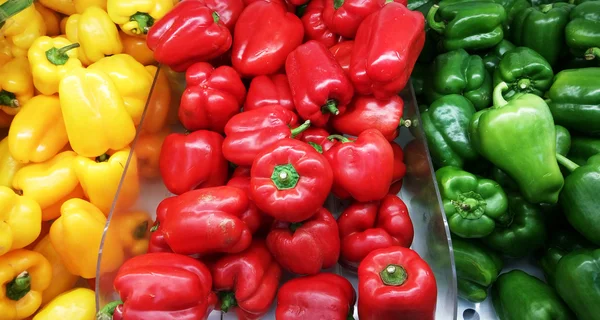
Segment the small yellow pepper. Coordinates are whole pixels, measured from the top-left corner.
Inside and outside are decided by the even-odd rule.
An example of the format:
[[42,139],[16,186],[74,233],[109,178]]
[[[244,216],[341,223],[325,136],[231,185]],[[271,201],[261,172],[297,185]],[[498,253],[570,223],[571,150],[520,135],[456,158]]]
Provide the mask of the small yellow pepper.
[[34,93],[34,89],[32,75],[29,62],[26,57],[17,57],[4,64],[0,69],[0,110],[10,115],[14,115],[18,113],[20,109],[27,101],[33,97]]
[[81,48],[85,55],[91,62],[95,62],[103,58],[108,55],[112,55],[121,53],[123,48],[116,25],[111,20],[107,13],[99,7],[89,7],[82,13],[78,20],[78,37]]
[[[81,15],[79,14],[74,14],[70,16],[63,19],[64,23],[64,33],[69,41],[73,43],[79,43],[79,35],[78,26]],[[77,57],[85,67],[92,63],[88,57],[86,56],[85,51],[79,48]],[[62,25],[62,20],[60,24]]]
[[107,0],[71,0],[74,1],[77,13],[81,14],[82,13],[87,9],[90,7],[96,7],[100,8],[105,11],[106,11],[107,7]]
[[79,183],[76,188],[70,193],[60,200],[54,204],[46,208],[42,209],[42,218],[43,222],[52,220],[58,218],[60,215],[60,209],[63,203],[70,199],[77,198],[81,199],[85,199],[85,195],[83,189]]
[[[95,278],[98,260],[98,256],[106,222],[106,217],[96,206],[82,199],[70,199],[64,203],[61,209],[61,215],[52,225],[50,231],[50,240],[70,273],[88,279]],[[106,272],[114,271],[123,263],[124,255],[117,233],[109,232],[104,240],[101,265],[101,269]]]
[[125,108],[133,120],[136,126],[140,123],[153,82],[153,77],[145,68],[142,64],[136,61],[132,56],[125,54],[117,54],[112,56],[102,58],[88,67],[89,70],[94,70],[106,72],[115,84],[123,100]]
[[[36,240],[41,231],[41,210],[39,205],[30,197],[17,195],[14,191],[4,186],[0,186],[0,256],[12,250],[23,248]],[[2,309],[0,307],[0,315]]]
[[46,26],[46,36],[58,36],[60,33],[60,16],[54,11],[46,7],[38,2],[34,3],[36,9],[41,15]]
[[116,211],[113,215],[111,221],[111,228],[117,228],[121,241],[122,246],[130,256],[136,256],[146,253],[148,248],[150,234],[149,230],[153,223],[151,216],[147,212],[141,211],[128,211],[124,212],[120,211]]
[[[162,130],[166,126],[167,120],[169,114],[172,96],[168,77],[164,69],[161,69],[156,80],[150,99],[142,126],[143,131],[152,133],[156,133]],[[151,75],[155,77],[158,70],[157,66],[146,66],[146,68]]]
[[10,128],[8,137],[9,143],[9,149],[13,158],[22,163],[37,162],[43,162],[48,160],[55,156],[68,142],[67,134],[61,110],[60,101],[57,95],[51,96],[38,95],[27,101],[20,111],[15,117]]
[[[106,215],[108,215],[113,204],[122,176],[125,171],[125,167],[130,153],[131,148],[126,148],[109,155],[105,154],[95,159],[78,156],[75,162],[75,171],[86,195],[90,202],[99,208]],[[119,191],[116,209],[127,209],[136,202],[139,194],[139,180],[137,162],[137,158],[134,153],[128,166],[123,183]]]
[[76,13],[75,6],[75,4],[73,0],[38,0],[41,4],[50,9],[68,16]]
[[95,292],[86,288],[76,288],[60,295],[53,300],[33,317],[33,320],[56,320],[60,319],[77,320],[95,320],[96,303],[95,302]]
[[[0,68],[9,61],[13,59],[12,50],[12,45],[4,36],[0,35]],[[142,38],[142,42],[143,40],[145,46],[145,42]]]
[[82,64],[78,59],[79,43],[71,43],[68,39],[61,37],[52,38],[44,36],[37,39],[33,44],[28,53],[28,57],[31,64],[31,68],[34,86],[43,94],[50,95],[57,93],[60,80],[70,71],[76,68],[81,68]]
[[148,65],[156,63],[154,59],[153,53],[147,46],[145,38],[141,38],[136,36],[132,36],[128,35],[121,31],[120,36],[123,47],[123,53],[130,55],[139,62],[144,65]]
[[12,183],[14,176],[19,169],[24,165],[14,159],[9,151],[8,137],[0,140],[0,186],[8,187],[12,187]]
[[114,23],[119,24],[122,31],[130,35],[146,35],[153,24],[173,8],[173,0],[140,0],[134,1],[112,0],[107,0],[107,10],[110,17]]
[[[35,39],[46,34],[46,26],[42,16],[33,5],[30,5],[10,18],[0,30],[1,33],[14,45],[13,50],[13,56],[26,56],[27,51]],[[4,4],[7,0],[0,0],[0,4]],[[24,4],[28,2],[20,2]],[[19,1],[15,1],[16,4]]]
[[77,187],[79,183],[74,167],[76,156],[75,152],[70,151],[66,151],[58,154],[46,162],[27,165],[19,170],[15,175],[13,181],[13,189],[22,191],[23,195],[33,198],[40,206],[43,209],[47,208],[69,195]]
[[81,68],[73,70],[65,77],[61,81],[59,85],[59,97],[67,132],[71,146],[79,155],[87,157],[95,157],[105,154],[109,149],[118,150],[129,145],[135,137],[136,131],[134,124],[124,105],[123,99],[119,93],[118,89],[108,74],[97,70],[90,70]]
[[170,132],[166,129],[157,133],[150,133],[142,132],[135,143],[135,152],[138,159],[138,170],[141,177],[148,179],[154,179],[160,177],[159,163],[160,153],[163,141]]
[[3,289],[0,298],[0,319],[5,320],[19,320],[24,319],[30,316],[40,307],[42,300],[42,292],[50,285],[52,274],[51,265],[44,256],[37,252],[21,249],[7,253],[0,257],[0,285]]

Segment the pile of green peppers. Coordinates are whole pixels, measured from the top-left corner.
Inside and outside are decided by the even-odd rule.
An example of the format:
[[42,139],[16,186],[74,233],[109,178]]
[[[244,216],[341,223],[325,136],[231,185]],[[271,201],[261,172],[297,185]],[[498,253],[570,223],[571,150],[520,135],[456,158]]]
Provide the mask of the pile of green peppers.
[[[427,22],[426,44],[411,77],[421,114],[419,124],[425,133],[453,243],[459,297],[474,302],[481,302],[490,298],[500,320],[540,319],[565,319],[600,320],[600,0],[409,0],[409,9],[422,12]],[[539,279],[521,270],[502,269],[514,259],[534,261],[546,277]]]

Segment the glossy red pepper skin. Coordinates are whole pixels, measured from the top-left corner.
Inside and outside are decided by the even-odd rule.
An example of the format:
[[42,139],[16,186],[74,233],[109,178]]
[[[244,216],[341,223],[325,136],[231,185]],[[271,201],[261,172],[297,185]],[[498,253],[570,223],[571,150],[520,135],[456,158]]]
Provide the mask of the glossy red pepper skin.
[[223,153],[225,158],[231,162],[239,166],[251,166],[257,154],[265,148],[283,139],[292,137],[292,128],[297,128],[297,115],[293,112],[277,105],[267,107],[241,113],[232,117],[225,127],[225,131],[226,137],[223,143]]
[[180,107],[178,113],[179,119],[185,128],[190,131],[203,130],[209,130],[223,133],[226,124],[235,114],[239,113],[246,94],[246,90],[238,73],[232,67],[226,66],[222,66],[215,69],[211,64],[205,62],[202,62],[191,65],[186,72],[186,88],[181,98]]
[[394,160],[392,184],[390,185],[389,194],[397,195],[400,191],[403,183],[403,179],[406,174],[406,165],[404,161],[404,152],[401,147],[401,146],[394,142],[390,142],[391,146],[393,150]]
[[134,257],[126,261],[120,268],[113,283],[115,289],[123,301],[116,309],[112,319],[143,320],[192,320],[207,319],[209,313],[213,310],[217,299],[215,294],[211,291],[212,279],[209,269],[201,262],[189,257],[172,253],[149,253]]
[[340,65],[346,74],[349,75],[350,69],[350,65],[352,52],[354,45],[354,41],[350,40],[346,41],[340,42],[333,46],[329,48],[333,55]]
[[[253,234],[266,235],[268,232],[274,220],[270,216],[265,214],[257,208],[256,209],[247,211],[247,216],[243,217],[242,218]],[[250,191],[250,168],[244,167],[237,167],[234,171],[231,177],[227,183],[227,186],[239,188],[244,191],[251,201],[251,206],[257,207],[256,206],[253,201]]]
[[[215,132],[204,130],[200,130],[187,134],[173,133],[168,135],[163,142],[159,158],[159,167],[162,179],[165,185],[170,192],[178,195],[197,188],[204,188],[224,185],[227,179],[228,171],[228,165],[227,161],[222,154],[222,144],[224,140],[222,136]],[[198,165],[199,161],[203,165]]]
[[393,2],[386,4],[380,9],[363,20],[357,32],[351,59],[350,77],[358,94],[366,95],[372,94],[379,99],[388,98],[398,94],[408,82],[416,61],[424,45],[425,37],[425,23],[423,14],[417,11],[413,12],[400,3]]
[[251,77],[276,73],[284,66],[286,58],[297,46],[301,44],[304,36],[303,25],[299,18],[292,13],[287,12],[286,8],[279,3],[262,1],[256,1],[247,6],[240,16],[236,25],[232,53],[232,65],[243,77]]
[[248,111],[271,105],[279,105],[291,111],[295,111],[290,88],[286,74],[275,74],[273,75],[264,75],[253,78],[250,84],[244,106],[244,111]]
[[313,146],[319,153],[323,153],[330,149],[338,141],[334,140],[329,140],[330,133],[324,129],[320,128],[311,127],[304,131],[299,135],[298,134],[297,139]]
[[385,99],[377,99],[372,96],[356,96],[348,106],[344,114],[333,118],[331,122],[334,128],[339,132],[350,135],[357,136],[363,131],[372,128],[376,129],[381,132],[388,141],[394,140],[398,135],[398,131],[402,116],[403,116],[404,104],[403,100],[399,96],[395,95]]
[[308,219],[316,213],[323,205],[331,189],[333,178],[331,167],[325,157],[308,144],[294,139],[284,139],[265,149],[256,157],[251,170],[251,194],[257,205],[261,210],[279,221],[292,222],[300,222]]
[[311,0],[308,4],[301,18],[304,27],[305,39],[306,41],[313,40],[319,41],[327,47],[330,47],[341,41],[341,37],[330,30],[325,24],[323,20],[323,10],[325,6],[325,0]]
[[333,172],[334,180],[332,192],[341,199],[351,197],[360,202],[364,202],[380,200],[387,195],[393,176],[393,167],[394,159],[392,147],[382,134],[377,129],[369,129],[364,131],[353,141],[348,139],[338,142],[324,154],[331,165]]
[[373,250],[394,246],[411,247],[414,235],[414,228],[405,203],[395,195],[388,195],[380,201],[362,203],[356,201],[346,208],[338,219],[339,233],[341,240],[341,259],[344,265],[354,269],[358,267],[359,263]]
[[213,278],[213,288],[220,298],[218,308],[226,313],[234,309],[239,320],[251,320],[258,319],[268,312],[275,298],[281,276],[281,269],[268,250],[263,240],[254,240],[248,249],[240,253],[228,255],[219,259],[210,267]]
[[221,23],[223,24],[232,32],[234,31],[234,27],[241,13],[244,9],[246,5],[243,0],[203,0],[208,8],[213,11],[218,13]]
[[276,3],[283,5],[287,10],[289,12],[295,13],[296,8],[297,7],[288,1],[284,0],[244,0],[245,5],[248,6],[252,3],[260,1],[264,1]]
[[[328,28],[334,32],[341,35],[346,38],[351,39],[355,37],[360,24],[366,17],[382,8],[386,2],[386,0],[324,0],[323,19]],[[394,0],[394,2],[407,6],[407,0]]]
[[428,264],[415,252],[409,248],[399,247],[389,247],[371,252],[361,263],[358,270],[358,312],[360,320],[392,320],[396,319],[417,320],[434,320],[437,298],[437,289],[434,274]]
[[347,279],[339,275],[331,273],[319,273],[319,274],[297,278],[287,281],[279,290],[277,297],[276,320],[314,320],[318,319],[337,320],[344,320],[353,319],[354,307],[356,300],[356,294],[352,285]]
[[344,72],[331,53],[322,43],[312,40],[301,45],[289,55],[286,61],[286,70],[295,106],[298,113],[304,120],[310,120],[313,125],[323,128],[327,123],[332,112],[335,116],[344,113],[347,104],[351,101],[354,91],[351,83]]
[[[171,250],[176,253],[190,255],[205,255],[215,253],[236,253],[247,249],[252,240],[252,232],[244,220],[245,217],[254,217],[259,214],[244,191],[238,188],[225,186],[190,191],[178,196],[166,198],[159,205],[157,209],[157,218],[152,232],[153,248],[163,248],[167,251]],[[162,238],[164,243],[156,243]]]
[[206,6],[205,0],[183,0],[162,18],[153,25],[147,36],[147,45],[154,53],[154,58],[160,63],[167,65],[177,72],[182,72],[195,62],[209,61],[226,52],[232,46],[232,36],[227,26],[220,21],[215,11]]
[[340,254],[340,239],[336,220],[330,212],[324,208],[320,208],[312,217],[299,223],[293,223],[276,221],[268,235],[266,241],[269,250],[280,265],[286,270],[296,274],[305,275],[317,274],[323,269],[331,268],[336,264]]

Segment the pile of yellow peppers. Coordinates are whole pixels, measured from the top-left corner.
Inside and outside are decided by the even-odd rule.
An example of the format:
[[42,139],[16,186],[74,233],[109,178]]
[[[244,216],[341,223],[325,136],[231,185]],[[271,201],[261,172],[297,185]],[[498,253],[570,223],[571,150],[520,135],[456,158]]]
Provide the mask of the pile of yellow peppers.
[[[96,313],[94,283],[98,268],[104,272],[116,271],[125,258],[146,252],[151,218],[148,213],[134,209],[140,192],[140,180],[158,178],[158,156],[170,122],[171,90],[166,75],[158,70],[151,51],[146,46],[145,35],[152,22],[164,16],[174,5],[174,0],[38,0],[0,0],[0,14],[12,15],[0,27],[0,286],[0,320],[30,319],[37,320],[94,320]],[[110,211],[116,227],[104,234]],[[100,262],[97,256],[102,242],[105,249]],[[137,134],[136,150],[131,153],[131,145]]]

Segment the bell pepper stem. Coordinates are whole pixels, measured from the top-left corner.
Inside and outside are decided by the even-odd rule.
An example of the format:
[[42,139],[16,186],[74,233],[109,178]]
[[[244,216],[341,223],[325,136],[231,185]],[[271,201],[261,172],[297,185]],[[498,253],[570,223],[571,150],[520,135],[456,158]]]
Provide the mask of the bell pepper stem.
[[316,151],[322,154],[323,152],[323,150],[322,146],[319,145],[313,142],[308,142],[308,144],[312,146]]
[[294,188],[297,184],[299,180],[300,176],[296,170],[293,165],[288,163],[289,164],[279,165],[275,166],[272,174],[271,179],[274,184],[278,190],[285,190]]
[[218,23],[220,21],[220,17],[218,13],[215,10],[212,14],[212,15],[214,22],[214,23]]
[[338,102],[336,100],[332,99],[331,99],[327,101],[326,104],[321,107],[321,110],[323,114],[328,113],[328,112],[332,114],[337,115],[340,113],[338,108],[337,107]]
[[140,240],[145,238],[147,234],[149,222],[146,220],[136,226],[133,232],[133,238],[137,240]]
[[134,21],[136,22],[138,27],[136,29],[132,29],[132,33],[133,32],[137,34],[147,34],[149,30],[150,27],[153,26],[154,22],[155,22],[153,17],[152,17],[147,13],[140,12],[136,12],[135,14],[130,17],[130,21]]
[[18,13],[32,5],[34,1],[32,0],[8,0],[0,6],[0,28],[2,28],[7,20]]
[[123,301],[117,300],[118,301],[114,301],[110,302],[103,307],[96,315],[96,320],[112,320],[116,309],[119,305],[123,304]]
[[380,277],[382,281],[385,285],[392,286],[400,286],[405,282],[407,278],[407,274],[405,269],[401,265],[389,264],[385,269],[380,272]]
[[51,48],[45,52],[47,60],[53,64],[56,65],[62,65],[66,64],[69,59],[69,57],[66,53],[70,50],[80,47],[80,43],[74,43],[61,48],[54,48],[56,47]]
[[160,225],[160,222],[158,221],[156,221],[154,225],[150,228],[150,232],[156,232]]
[[16,95],[13,93],[5,90],[1,90],[0,93],[0,105],[5,106],[12,108],[16,108],[20,107],[20,102],[16,99]]
[[446,26],[445,22],[439,22],[435,20],[435,16],[440,6],[436,4],[431,7],[427,14],[426,20],[429,27],[438,33],[443,33],[444,30]]
[[291,223],[289,226],[289,228],[292,233],[297,232],[295,231],[303,225],[303,223],[301,222],[297,222],[295,223]]
[[531,83],[532,82],[528,79],[520,79],[517,84],[520,90],[524,90],[530,87]]
[[585,53],[585,59],[588,60],[600,59],[600,48],[596,47],[595,47],[588,49]]
[[331,141],[335,140],[339,140],[340,142],[345,143],[352,142],[351,140],[344,136],[340,135],[331,135],[326,138]]
[[297,127],[291,130],[291,136],[292,138],[295,137],[310,127],[311,123],[310,120],[306,120],[304,123]]
[[95,158],[96,162],[104,162],[109,161],[107,160],[111,157],[107,154],[102,154],[104,155],[101,155]]
[[412,123],[413,122],[409,119],[401,119],[400,121],[400,125],[398,126],[403,127],[409,128],[410,126],[411,128]]
[[569,159],[560,154],[557,153],[556,155],[557,161],[571,172],[572,172],[580,166],[578,165]]
[[507,104],[508,102],[504,99],[503,94],[502,94],[504,90],[508,89],[508,85],[504,82],[500,82],[494,89],[493,94],[493,103],[494,107],[501,107]]
[[344,0],[334,0],[334,9],[337,10],[344,4]]
[[539,8],[542,13],[548,13],[551,9],[552,11],[553,5],[554,4],[543,4],[545,5],[541,5]]
[[27,271],[23,271],[16,277],[6,285],[6,297],[13,301],[17,301],[24,297],[31,289],[31,277]]
[[219,294],[219,298],[221,302],[220,310],[226,313],[228,312],[230,308],[237,306],[237,301],[235,298],[235,294],[232,292],[220,292]]
[[304,4],[297,7],[296,6],[295,14],[300,18],[305,14],[308,4]]

